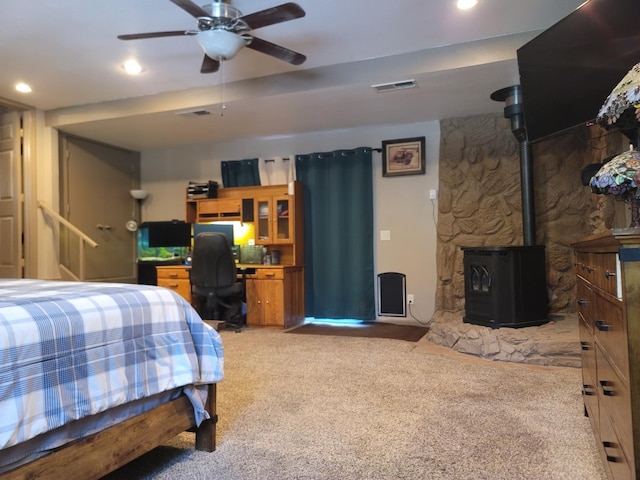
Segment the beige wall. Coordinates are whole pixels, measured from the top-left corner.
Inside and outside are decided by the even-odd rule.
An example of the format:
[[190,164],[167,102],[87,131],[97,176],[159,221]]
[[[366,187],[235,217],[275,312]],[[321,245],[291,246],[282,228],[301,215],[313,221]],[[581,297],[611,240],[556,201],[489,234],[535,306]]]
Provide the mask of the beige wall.
[[[438,121],[422,123],[320,132],[302,135],[250,139],[222,144],[197,145],[170,149],[142,152],[142,187],[151,193],[142,208],[142,220],[149,221],[185,218],[185,190],[189,181],[214,180],[221,183],[220,161],[259,157],[285,156],[367,146],[379,149],[383,140],[424,136],[426,140],[426,174],[398,177],[382,177],[381,154],[374,152],[373,178],[374,188],[375,267],[377,273],[392,271],[404,273],[407,277],[407,292],[415,296],[415,304],[411,312],[419,321],[427,322],[433,316],[436,286],[436,202],[429,201],[429,189],[438,189],[438,175],[440,128]],[[380,230],[391,231],[391,241],[380,241]],[[392,318],[397,323],[416,323],[412,318]]]

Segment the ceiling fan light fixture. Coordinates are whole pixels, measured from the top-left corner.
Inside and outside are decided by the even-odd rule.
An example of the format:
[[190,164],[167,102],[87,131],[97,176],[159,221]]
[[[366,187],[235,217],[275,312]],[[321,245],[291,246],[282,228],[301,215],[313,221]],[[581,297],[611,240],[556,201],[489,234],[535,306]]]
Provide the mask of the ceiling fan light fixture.
[[208,57],[217,60],[230,60],[246,45],[246,41],[241,35],[222,29],[214,29],[212,30],[200,31],[197,36],[198,42]]
[[128,59],[122,66],[123,69],[127,74],[132,75],[136,75],[140,74],[143,70],[142,66],[134,59]]

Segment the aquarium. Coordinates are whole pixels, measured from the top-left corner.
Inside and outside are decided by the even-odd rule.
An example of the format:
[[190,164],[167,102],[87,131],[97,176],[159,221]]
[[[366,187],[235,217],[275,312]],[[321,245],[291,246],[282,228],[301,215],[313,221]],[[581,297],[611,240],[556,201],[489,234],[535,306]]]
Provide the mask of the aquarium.
[[170,221],[171,222],[146,222],[141,225],[137,232],[137,244],[138,260],[145,261],[159,261],[168,260],[185,259],[190,248],[191,244],[191,223]]

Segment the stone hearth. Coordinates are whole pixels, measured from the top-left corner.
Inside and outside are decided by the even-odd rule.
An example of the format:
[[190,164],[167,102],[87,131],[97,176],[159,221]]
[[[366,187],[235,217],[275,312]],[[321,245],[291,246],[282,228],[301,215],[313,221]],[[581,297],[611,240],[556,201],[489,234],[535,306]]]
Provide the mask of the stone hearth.
[[436,312],[429,327],[426,340],[434,344],[444,346],[456,351],[493,360],[551,366],[581,367],[581,359],[577,314],[556,314],[550,316],[551,320],[546,324],[539,326],[516,328],[500,328],[496,329],[462,322],[464,312]]

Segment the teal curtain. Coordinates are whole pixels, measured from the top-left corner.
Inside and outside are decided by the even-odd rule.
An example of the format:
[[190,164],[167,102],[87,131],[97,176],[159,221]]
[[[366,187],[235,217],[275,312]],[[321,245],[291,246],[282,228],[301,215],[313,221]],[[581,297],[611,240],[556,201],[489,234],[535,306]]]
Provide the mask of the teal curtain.
[[305,308],[307,317],[338,319],[375,320],[373,230],[372,150],[367,147],[361,147],[354,150],[339,150],[332,152],[296,156],[296,176],[304,187],[305,281]]
[[223,187],[259,186],[260,184],[259,167],[258,158],[252,158],[254,159],[249,159],[233,161],[223,161],[221,164],[221,172]]

